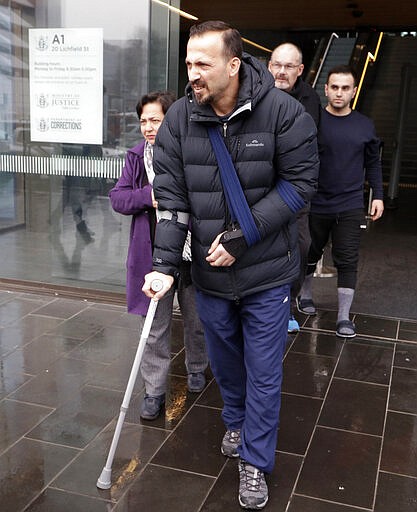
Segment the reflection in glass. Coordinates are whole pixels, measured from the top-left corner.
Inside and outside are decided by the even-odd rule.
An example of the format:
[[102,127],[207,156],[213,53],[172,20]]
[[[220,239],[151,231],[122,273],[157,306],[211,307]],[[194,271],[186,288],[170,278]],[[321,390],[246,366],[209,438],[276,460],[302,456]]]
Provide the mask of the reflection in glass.
[[[2,262],[0,278],[5,278],[75,286],[107,291],[124,292],[126,249],[130,222],[110,209],[107,194],[117,180],[126,150],[137,144],[141,137],[135,107],[139,97],[148,91],[149,83],[155,83],[166,89],[170,32],[175,25],[165,10],[156,13],[152,29],[149,0],[107,2],[104,9],[101,0],[89,0],[87,10],[84,0],[35,0],[31,2],[18,0],[0,6],[0,256]],[[103,28],[103,142],[102,146],[31,141],[28,33],[29,28]],[[149,74],[149,41],[154,39],[149,30],[155,31],[157,41],[162,42],[151,68],[155,81]],[[174,35],[178,39],[178,25]]]

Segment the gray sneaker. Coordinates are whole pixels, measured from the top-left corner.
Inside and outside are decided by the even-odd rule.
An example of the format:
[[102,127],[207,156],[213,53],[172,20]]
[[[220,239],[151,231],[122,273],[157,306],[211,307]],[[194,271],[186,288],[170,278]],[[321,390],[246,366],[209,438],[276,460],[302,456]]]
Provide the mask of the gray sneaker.
[[235,430],[227,430],[222,440],[221,446],[221,450],[222,454],[226,456],[231,458],[235,458],[239,456],[237,449],[241,442],[240,433],[240,429]]
[[198,372],[196,373],[189,373],[187,379],[187,387],[189,392],[193,393],[197,393],[201,392],[204,388],[206,384],[206,380],[205,375],[203,372]]
[[238,465],[239,473],[239,503],[242,508],[247,509],[262,509],[266,504],[268,500],[268,489],[265,478],[264,472],[253,466],[241,458]]
[[147,420],[153,420],[157,418],[161,414],[165,401],[165,394],[158,396],[152,396],[145,394],[140,411],[140,418]]

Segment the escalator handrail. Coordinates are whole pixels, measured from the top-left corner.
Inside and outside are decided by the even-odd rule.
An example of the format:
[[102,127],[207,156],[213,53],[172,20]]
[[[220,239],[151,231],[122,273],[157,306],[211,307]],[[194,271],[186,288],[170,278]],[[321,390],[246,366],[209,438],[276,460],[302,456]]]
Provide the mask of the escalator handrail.
[[311,87],[315,88],[317,82],[323,66],[328,54],[332,42],[334,38],[339,38],[339,36],[337,33],[333,32],[330,36],[325,50],[323,53],[320,64],[319,66],[313,82]]
[[355,71],[358,77],[358,83],[356,95],[352,104],[352,109],[356,108],[365,78],[369,63],[376,61],[384,32],[380,31],[377,38],[375,33],[368,34],[368,39],[364,44],[360,44],[360,37],[358,37],[355,47],[351,57],[350,64]]

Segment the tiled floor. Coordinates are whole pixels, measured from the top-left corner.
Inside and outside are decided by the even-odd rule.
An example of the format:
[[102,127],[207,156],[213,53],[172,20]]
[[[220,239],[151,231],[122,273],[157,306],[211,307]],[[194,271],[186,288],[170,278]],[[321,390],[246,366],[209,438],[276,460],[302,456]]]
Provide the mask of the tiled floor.
[[[212,378],[202,394],[187,393],[181,337],[181,320],[175,319],[173,329],[173,358],[170,381],[170,393],[164,417],[152,422],[141,422],[137,413],[142,391],[141,381],[137,382],[113,464],[112,487],[107,491],[97,489],[96,482],[105,462],[138,340],[138,321],[121,307],[42,295],[32,295],[0,291],[0,507],[3,512],[139,512],[238,512],[236,460],[225,460],[218,449],[224,430],[220,416],[221,400],[215,383]],[[288,348],[285,359],[281,421],[274,473],[269,476],[270,500],[265,510],[277,512],[417,512],[417,322],[356,315],[359,337],[348,342],[334,336],[335,312],[321,310],[316,318],[298,317],[304,323],[300,334],[288,338]]]

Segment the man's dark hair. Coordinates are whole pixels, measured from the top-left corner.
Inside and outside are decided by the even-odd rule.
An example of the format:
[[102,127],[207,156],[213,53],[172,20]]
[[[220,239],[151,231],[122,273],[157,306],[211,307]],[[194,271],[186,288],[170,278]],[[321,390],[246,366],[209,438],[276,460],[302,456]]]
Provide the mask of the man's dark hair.
[[199,37],[208,32],[221,32],[223,41],[224,53],[225,56],[228,60],[235,57],[242,58],[243,46],[241,35],[238,30],[233,28],[228,24],[222,21],[207,21],[191,26],[189,36],[192,37]]
[[329,70],[327,77],[326,82],[327,85],[329,83],[329,79],[332,74],[351,74],[354,80],[354,86],[356,86],[357,82],[357,77],[355,72],[350,65],[338,65]]
[[162,110],[165,115],[170,106],[175,102],[176,98],[174,94],[170,91],[154,91],[147,94],[143,95],[139,101],[136,106],[136,111],[140,120],[143,108],[146,104],[153,103],[160,103]]

